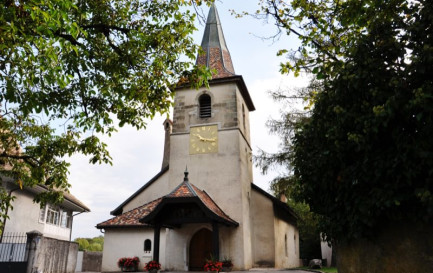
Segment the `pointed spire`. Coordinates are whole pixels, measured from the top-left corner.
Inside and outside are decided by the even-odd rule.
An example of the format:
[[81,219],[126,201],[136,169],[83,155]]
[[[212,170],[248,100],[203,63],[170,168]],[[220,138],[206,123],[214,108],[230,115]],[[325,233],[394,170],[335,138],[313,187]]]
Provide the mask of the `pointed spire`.
[[217,74],[212,77],[215,78],[221,78],[234,76],[235,74],[230,54],[226,44],[221,24],[215,4],[212,4],[208,15],[205,29],[201,46],[205,53],[197,57],[197,64],[206,66],[217,71]]
[[187,165],[186,168],[184,172],[184,181],[188,181],[188,177],[189,171],[188,173]]

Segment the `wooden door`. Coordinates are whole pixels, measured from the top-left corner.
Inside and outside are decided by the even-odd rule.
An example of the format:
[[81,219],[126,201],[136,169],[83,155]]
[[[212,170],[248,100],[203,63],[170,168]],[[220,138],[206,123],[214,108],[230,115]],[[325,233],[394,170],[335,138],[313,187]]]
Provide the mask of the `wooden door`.
[[202,271],[206,260],[210,258],[212,251],[212,233],[210,230],[203,228],[194,234],[192,238],[190,243],[189,254],[189,271]]

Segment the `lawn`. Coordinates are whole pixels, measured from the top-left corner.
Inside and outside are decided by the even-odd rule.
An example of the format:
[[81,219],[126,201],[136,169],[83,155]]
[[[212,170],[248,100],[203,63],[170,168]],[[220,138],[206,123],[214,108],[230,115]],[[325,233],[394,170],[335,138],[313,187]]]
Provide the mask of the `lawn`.
[[335,267],[325,267],[321,269],[320,270],[320,271],[330,273],[338,273],[337,268]]

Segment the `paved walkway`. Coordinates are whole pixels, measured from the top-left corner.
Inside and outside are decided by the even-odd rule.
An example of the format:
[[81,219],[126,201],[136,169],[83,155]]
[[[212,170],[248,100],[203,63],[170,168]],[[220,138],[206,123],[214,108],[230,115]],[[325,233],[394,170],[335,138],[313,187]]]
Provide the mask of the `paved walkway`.
[[[263,268],[254,268],[247,271],[232,271],[232,273],[245,273],[249,272],[262,273],[310,273],[313,271],[299,270],[285,270],[281,269]],[[181,271],[162,271],[162,273],[185,273],[185,271],[179,272]],[[81,272],[84,273],[100,273],[98,272]],[[199,272],[194,272],[197,273],[208,273],[203,271],[204,272],[197,271]],[[112,273],[123,273],[121,272],[109,272]]]

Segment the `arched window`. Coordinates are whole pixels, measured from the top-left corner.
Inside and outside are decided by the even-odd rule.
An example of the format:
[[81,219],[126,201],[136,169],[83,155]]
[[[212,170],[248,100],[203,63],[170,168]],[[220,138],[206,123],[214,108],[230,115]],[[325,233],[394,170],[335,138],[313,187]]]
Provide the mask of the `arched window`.
[[202,118],[207,118],[211,117],[211,98],[209,95],[205,94],[204,94],[199,97],[199,117]]
[[144,242],[144,252],[148,253],[151,252],[152,244],[150,239],[146,239]]

